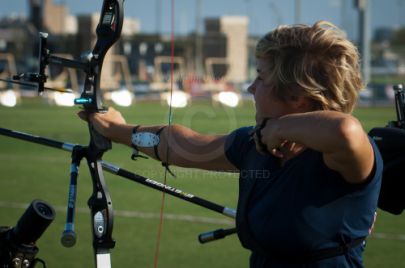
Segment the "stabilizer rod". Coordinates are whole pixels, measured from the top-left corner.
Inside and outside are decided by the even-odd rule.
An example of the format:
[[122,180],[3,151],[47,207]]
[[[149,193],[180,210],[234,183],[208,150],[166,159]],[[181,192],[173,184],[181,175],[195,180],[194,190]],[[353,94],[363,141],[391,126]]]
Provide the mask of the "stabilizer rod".
[[[101,165],[104,170],[144,185],[150,188],[169,194],[173,196],[211,210],[222,214],[231,218],[236,218],[236,212],[234,209],[222,206],[176,188],[136,174],[105,161],[101,161]],[[60,149],[71,152],[77,144],[66,143],[50,139],[8,129],[0,128],[0,135],[3,135],[27,141]]]

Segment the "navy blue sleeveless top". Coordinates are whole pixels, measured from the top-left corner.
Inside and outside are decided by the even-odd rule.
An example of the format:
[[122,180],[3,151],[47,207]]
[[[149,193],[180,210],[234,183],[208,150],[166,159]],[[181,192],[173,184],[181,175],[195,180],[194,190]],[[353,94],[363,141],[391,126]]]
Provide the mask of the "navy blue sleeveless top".
[[346,254],[309,263],[295,263],[287,258],[274,258],[274,256],[296,256],[321,249],[335,247],[348,243],[357,238],[367,236],[374,221],[381,182],[383,165],[382,159],[374,142],[370,138],[375,154],[375,162],[373,171],[366,183],[360,184],[351,184],[346,182],[339,173],[330,169],[325,165],[321,153],[313,150],[307,149],[281,166],[278,158],[271,155],[262,155],[256,151],[254,142],[248,138],[252,127],[244,127],[232,132],[227,139],[225,149],[226,157],[240,170],[239,187],[239,194],[236,223],[239,238],[243,246],[252,251],[249,267],[363,267],[362,258],[365,243],[353,248]]

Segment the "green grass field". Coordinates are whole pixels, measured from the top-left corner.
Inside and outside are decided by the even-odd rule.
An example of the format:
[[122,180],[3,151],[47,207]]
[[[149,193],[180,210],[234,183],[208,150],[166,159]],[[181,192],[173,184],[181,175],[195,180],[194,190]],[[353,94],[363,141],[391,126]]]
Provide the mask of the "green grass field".
[[[78,183],[77,206],[75,225],[77,236],[77,244],[72,248],[64,248],[59,241],[64,227],[69,180],[70,154],[63,151],[6,137],[0,135],[0,226],[14,226],[24,210],[20,205],[29,203],[36,198],[45,200],[55,207],[57,215],[55,220],[37,243],[40,250],[37,256],[45,260],[49,267],[94,267],[90,225],[90,216],[86,205],[92,191],[91,182],[85,161],[82,163]],[[197,235],[202,232],[233,226],[231,220],[223,216],[167,195],[165,213],[168,217],[164,222],[159,261],[159,267],[247,267],[249,252],[241,247],[237,237],[233,235],[225,239],[203,245],[198,243]],[[106,173],[106,179],[116,212],[113,235],[117,242],[115,247],[111,252],[113,267],[153,267],[153,259],[159,220],[158,216],[161,199],[161,193],[131,181]],[[0,127],[7,128],[72,143],[88,144],[87,126],[75,116],[77,108],[65,108],[50,106],[37,99],[23,99],[23,103],[14,108],[0,107]],[[240,126],[253,124],[254,110],[250,102],[237,109],[230,109],[219,106],[212,106],[208,103],[193,103],[189,108],[174,110],[173,122],[185,125],[203,133],[226,133]],[[366,267],[405,267],[405,216],[392,216],[380,210],[375,229],[375,233],[386,238],[370,237],[365,255]],[[236,207],[237,193],[237,177],[233,175],[175,168],[176,178],[168,177],[168,184],[225,206]],[[153,160],[145,160],[131,161],[131,149],[115,144],[113,149],[105,154],[104,159],[126,169],[162,182],[164,171],[159,163]],[[119,108],[128,122],[140,124],[162,124],[167,122],[168,108],[157,103],[137,103],[129,108]],[[366,130],[376,126],[383,126],[395,117],[394,108],[361,108],[355,113],[362,122]]]

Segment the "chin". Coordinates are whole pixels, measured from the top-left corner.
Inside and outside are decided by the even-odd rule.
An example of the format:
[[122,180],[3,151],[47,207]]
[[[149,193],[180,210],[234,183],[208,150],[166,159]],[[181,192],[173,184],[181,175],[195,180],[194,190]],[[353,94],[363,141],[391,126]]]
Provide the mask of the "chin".
[[255,117],[256,125],[260,124],[262,122],[262,118],[256,115]]

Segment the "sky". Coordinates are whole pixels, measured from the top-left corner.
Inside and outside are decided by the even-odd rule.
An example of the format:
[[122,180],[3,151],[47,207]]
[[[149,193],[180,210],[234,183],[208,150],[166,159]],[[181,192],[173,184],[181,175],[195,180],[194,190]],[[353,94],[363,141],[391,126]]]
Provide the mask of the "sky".
[[[279,24],[290,24],[295,23],[295,3],[300,1],[299,23],[313,23],[319,20],[327,20],[332,22],[345,30],[351,38],[357,38],[357,28],[358,14],[354,7],[354,0],[174,0],[175,4],[175,34],[186,34],[196,30],[197,13],[203,19],[207,17],[217,17],[223,15],[241,15],[249,17],[249,33],[255,35],[262,35],[271,30]],[[156,32],[169,33],[171,22],[171,0],[126,0],[124,4],[125,16],[139,19],[141,24],[141,32]],[[367,0],[370,4],[370,14],[372,30],[378,27],[394,27],[405,26],[405,0]],[[67,5],[71,14],[76,15],[97,12],[101,10],[102,0],[54,0],[54,3],[63,3]],[[28,16],[28,0],[0,0],[3,4],[0,10],[0,17],[12,14]],[[200,30],[204,27],[201,23]]]

